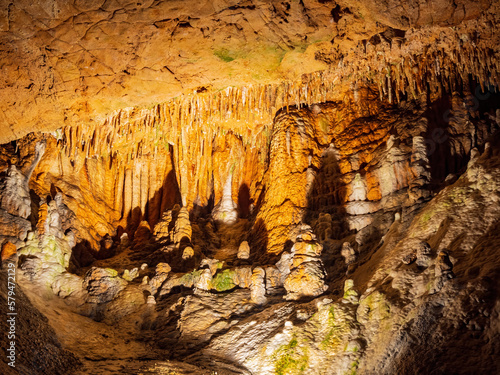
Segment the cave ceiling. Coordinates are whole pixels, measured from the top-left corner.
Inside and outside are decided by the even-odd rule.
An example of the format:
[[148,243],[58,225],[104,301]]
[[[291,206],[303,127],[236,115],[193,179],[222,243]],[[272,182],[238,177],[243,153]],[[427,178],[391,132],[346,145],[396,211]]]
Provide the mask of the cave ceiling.
[[[115,111],[132,107],[149,107],[179,97],[223,90],[229,87],[244,88],[288,82],[301,86],[319,71],[331,73],[329,99],[339,98],[360,81],[371,83],[389,96],[399,96],[399,87],[414,81],[415,95],[420,91],[418,79],[428,80],[421,66],[446,64],[457,66],[450,74],[471,74],[493,84],[499,84],[494,72],[498,72],[498,1],[438,0],[424,1],[374,0],[226,1],[197,1],[43,0],[21,0],[16,2],[2,1],[0,8],[0,144],[17,139],[32,131],[51,131],[63,126],[94,122],[98,124]],[[390,90],[381,78],[391,74],[395,79]]]

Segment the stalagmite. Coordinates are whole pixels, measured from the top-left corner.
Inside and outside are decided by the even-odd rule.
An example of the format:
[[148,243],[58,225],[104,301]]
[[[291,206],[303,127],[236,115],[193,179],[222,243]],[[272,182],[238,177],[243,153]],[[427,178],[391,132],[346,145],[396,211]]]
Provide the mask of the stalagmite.
[[231,171],[228,176],[225,185],[224,185],[222,197],[220,201],[214,208],[212,212],[212,218],[217,222],[228,224],[234,224],[238,219],[237,207],[232,198],[232,185],[233,171]]
[[265,271],[260,267],[256,267],[253,271],[251,278],[251,283],[250,287],[251,293],[251,301],[257,304],[261,305],[266,303],[267,299],[265,296],[266,292],[265,281]]
[[35,146],[35,154],[34,159],[29,166],[25,173],[20,170],[13,164],[9,167],[6,178],[2,182],[0,185],[1,200],[0,201],[0,207],[11,215],[18,216],[25,219],[29,217],[31,213],[31,203],[29,182],[35,168],[40,161],[45,152],[46,146],[46,142],[38,142]]

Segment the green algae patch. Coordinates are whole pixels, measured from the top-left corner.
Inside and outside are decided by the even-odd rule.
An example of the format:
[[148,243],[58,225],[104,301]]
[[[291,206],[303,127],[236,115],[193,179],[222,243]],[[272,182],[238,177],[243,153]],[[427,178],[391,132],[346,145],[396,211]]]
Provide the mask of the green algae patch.
[[214,56],[218,57],[221,60],[225,62],[230,62],[235,60],[237,56],[236,55],[235,53],[225,48],[220,48],[222,49],[214,50],[213,52]]
[[235,271],[228,269],[216,274],[214,278],[212,280],[212,288],[220,292],[230,290],[237,286],[236,285],[233,280],[234,280],[236,275]]
[[274,352],[273,356],[275,367],[275,375],[299,374],[303,374],[308,366],[309,361],[309,357],[307,352],[307,348],[303,348],[299,347],[297,337],[294,335],[288,344],[283,345]]
[[195,282],[200,278],[203,271],[204,270],[194,270],[193,272],[187,273],[180,277],[178,281],[178,285],[182,285],[186,287],[192,287]]
[[325,334],[319,345],[320,349],[327,351],[332,351],[339,350],[346,337],[353,328],[354,318],[349,315],[340,307],[334,304],[328,308],[328,315],[325,323],[326,329]]

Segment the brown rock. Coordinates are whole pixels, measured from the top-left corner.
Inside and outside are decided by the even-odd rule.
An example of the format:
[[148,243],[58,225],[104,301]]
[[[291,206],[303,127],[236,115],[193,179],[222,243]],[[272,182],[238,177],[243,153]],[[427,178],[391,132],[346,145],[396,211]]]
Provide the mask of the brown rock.
[[166,263],[158,263],[156,267],[156,271],[154,277],[153,276],[149,282],[149,283],[151,290],[151,294],[154,295],[157,293],[162,286],[165,281],[168,277],[171,270],[171,266]]
[[179,212],[175,223],[173,235],[173,241],[176,245],[182,241],[187,242],[191,242],[192,231],[191,224],[189,220],[189,213],[186,207],[182,207]]
[[83,287],[88,293],[88,301],[92,303],[102,303],[111,301],[120,291],[124,289],[128,282],[118,277],[118,272],[112,269],[104,268],[92,267],[85,275],[83,282]]
[[302,226],[302,232],[297,237],[297,242],[293,245],[291,253],[292,258],[289,273],[284,281],[284,286],[287,292],[286,299],[291,300],[299,299],[304,296],[318,296],[328,289],[324,282],[326,274],[322,261],[319,257],[324,246],[315,241],[307,242],[302,238],[312,238],[316,237],[310,231],[310,227]]

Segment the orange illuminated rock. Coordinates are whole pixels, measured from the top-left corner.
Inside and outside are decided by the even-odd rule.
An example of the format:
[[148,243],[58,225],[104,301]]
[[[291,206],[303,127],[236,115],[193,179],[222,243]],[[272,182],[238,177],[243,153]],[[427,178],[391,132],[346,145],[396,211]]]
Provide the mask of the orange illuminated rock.
[[291,258],[290,272],[284,282],[284,286],[287,291],[286,299],[291,300],[299,299],[305,296],[317,296],[325,292],[329,287],[323,282],[326,274],[320,257],[323,247],[316,239],[309,226],[303,225],[291,250]]
[[11,257],[16,254],[17,250],[17,249],[16,245],[15,245],[10,242],[7,242],[2,245],[1,253],[1,257],[2,261],[9,259]]
[[48,216],[48,205],[47,203],[43,203],[39,206],[38,215],[37,230],[40,235],[46,234],[45,233],[45,226]]

